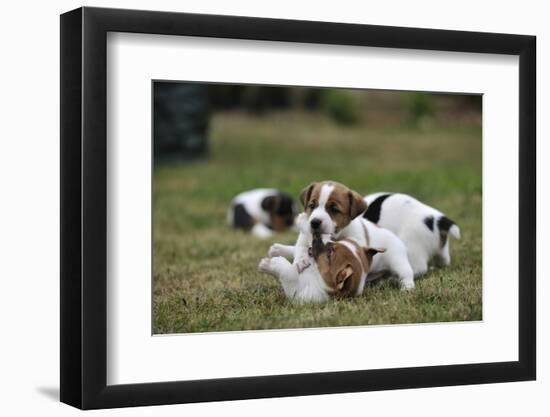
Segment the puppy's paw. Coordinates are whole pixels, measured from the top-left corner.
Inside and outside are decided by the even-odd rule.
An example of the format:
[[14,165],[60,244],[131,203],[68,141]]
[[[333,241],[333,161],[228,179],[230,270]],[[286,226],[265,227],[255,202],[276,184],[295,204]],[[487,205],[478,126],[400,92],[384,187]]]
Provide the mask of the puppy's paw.
[[296,262],[296,267],[298,272],[301,273],[306,269],[311,266],[311,261],[308,259],[301,259]]
[[258,270],[261,272],[273,274],[272,258],[263,258],[258,265]]
[[403,291],[410,291],[414,290],[415,286],[414,281],[401,281],[400,285],[400,289]]
[[268,251],[268,255],[270,258],[280,256],[285,256],[286,252],[285,247],[286,246],[276,243],[272,245],[271,246]]
[[269,228],[264,225],[260,223],[256,223],[251,230],[252,235],[260,239],[267,239],[273,236],[273,232]]

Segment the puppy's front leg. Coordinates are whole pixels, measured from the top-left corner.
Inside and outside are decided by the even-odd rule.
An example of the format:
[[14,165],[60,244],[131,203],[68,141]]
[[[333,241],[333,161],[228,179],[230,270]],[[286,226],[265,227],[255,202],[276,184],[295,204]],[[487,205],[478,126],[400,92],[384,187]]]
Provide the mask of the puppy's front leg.
[[410,265],[407,261],[403,260],[396,260],[395,264],[392,266],[393,272],[397,275],[399,282],[401,290],[411,290],[415,288],[414,278],[414,274],[412,269]]
[[295,246],[291,245],[273,244],[268,251],[268,257],[274,257],[281,256],[290,260],[295,259],[303,255],[307,256],[308,247],[310,246],[311,239],[311,235],[309,231],[309,226],[305,212],[296,217],[295,223],[300,232]]
[[263,258],[258,265],[258,269],[262,272],[270,274],[278,278],[287,297],[293,299],[296,293],[299,275],[296,267],[283,257],[274,257],[272,258]]
[[271,257],[283,257],[290,260],[293,259],[294,255],[294,251],[295,247],[292,245],[286,245],[275,243],[269,248],[268,252],[268,256]]
[[270,274],[278,278],[291,279],[298,279],[297,274],[298,275],[296,267],[283,257],[277,256],[278,257],[267,258],[263,258],[258,265],[258,269],[262,272]]

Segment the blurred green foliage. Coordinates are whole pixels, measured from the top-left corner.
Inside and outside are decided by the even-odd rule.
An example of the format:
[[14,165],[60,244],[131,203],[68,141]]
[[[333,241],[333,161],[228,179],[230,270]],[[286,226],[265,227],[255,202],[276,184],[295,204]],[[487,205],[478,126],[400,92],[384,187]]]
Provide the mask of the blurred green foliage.
[[433,98],[431,94],[418,92],[406,96],[406,102],[405,104],[407,111],[410,123],[417,126],[429,118],[433,117],[434,113],[434,103]]
[[337,123],[344,126],[349,126],[357,124],[360,121],[361,115],[360,101],[358,96],[353,91],[347,90],[331,89],[327,89],[322,91],[322,97],[321,101],[323,110]]

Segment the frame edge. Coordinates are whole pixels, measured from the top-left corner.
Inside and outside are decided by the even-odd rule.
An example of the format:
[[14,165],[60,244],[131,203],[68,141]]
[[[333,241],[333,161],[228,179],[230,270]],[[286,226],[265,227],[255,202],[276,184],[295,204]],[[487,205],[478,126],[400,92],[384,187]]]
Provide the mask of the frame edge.
[[519,57],[519,174],[519,208],[520,212],[519,235],[519,269],[518,273],[519,281],[519,327],[518,331],[519,345],[519,361],[522,365],[527,378],[531,380],[536,380],[536,235],[536,200],[537,194],[536,183],[537,179],[536,138],[536,36],[526,36]]
[[81,292],[82,288],[81,223],[81,198],[82,194],[81,173],[82,82],[82,8],[60,15],[60,189],[60,401],[78,408],[82,408],[82,327],[81,323],[82,311]]

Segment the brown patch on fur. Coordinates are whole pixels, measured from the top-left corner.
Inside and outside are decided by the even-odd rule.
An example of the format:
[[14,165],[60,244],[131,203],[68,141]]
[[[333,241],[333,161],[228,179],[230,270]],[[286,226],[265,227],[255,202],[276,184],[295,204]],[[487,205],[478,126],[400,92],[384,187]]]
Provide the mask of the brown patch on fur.
[[286,223],[286,219],[283,217],[279,215],[275,214],[272,213],[270,217],[271,223],[271,228],[275,231],[282,231],[287,230],[289,226]]
[[[331,294],[338,297],[348,297],[356,295],[358,289],[361,282],[361,277],[369,272],[372,262],[373,256],[377,253],[386,251],[385,249],[365,248],[358,245],[355,241],[348,239],[344,239],[347,245],[339,241],[320,244],[317,240],[316,259],[317,265],[321,275]],[[352,245],[356,251],[351,250],[348,245]]]
[[[319,183],[313,182],[304,188],[301,192],[299,197],[302,204],[306,210],[313,191],[313,189],[317,187]],[[318,195],[317,193],[317,197],[318,199]]]
[[266,197],[262,202],[262,208],[269,213],[270,219],[270,228],[275,231],[284,231],[291,227],[293,222],[294,214],[291,201],[289,196],[283,193],[280,193],[276,195]]
[[316,259],[318,268],[323,279],[331,294],[340,297],[347,297],[355,295],[360,284],[361,278],[365,270],[365,266],[361,258],[367,263],[365,255],[361,255],[362,251],[358,250],[359,260],[346,245],[336,242],[332,242],[325,245],[325,249]]
[[367,208],[367,204],[361,195],[340,183],[332,181],[324,181],[320,182],[312,183],[302,190],[300,195],[300,199],[308,216],[318,207],[321,190],[324,185],[333,185],[334,188],[329,197],[326,204],[325,209],[336,225],[337,232],[346,227],[351,221],[364,212]]

